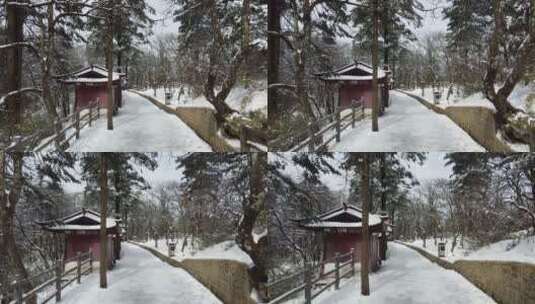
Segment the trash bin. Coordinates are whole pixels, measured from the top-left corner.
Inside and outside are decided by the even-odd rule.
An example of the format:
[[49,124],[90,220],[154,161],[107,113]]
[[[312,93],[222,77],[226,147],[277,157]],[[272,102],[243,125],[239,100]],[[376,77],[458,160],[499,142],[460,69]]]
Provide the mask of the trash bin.
[[433,95],[434,97],[434,102],[435,104],[439,104],[439,101],[441,97],[441,92],[437,91],[434,91]]
[[441,257],[445,257],[445,252],[446,248],[445,246],[445,242],[439,242],[438,245],[438,256]]
[[166,92],[165,95],[165,104],[168,105],[171,103],[172,93],[170,92]]
[[175,255],[176,243],[172,242],[173,243],[169,243],[168,248],[169,253],[169,257],[174,257]]

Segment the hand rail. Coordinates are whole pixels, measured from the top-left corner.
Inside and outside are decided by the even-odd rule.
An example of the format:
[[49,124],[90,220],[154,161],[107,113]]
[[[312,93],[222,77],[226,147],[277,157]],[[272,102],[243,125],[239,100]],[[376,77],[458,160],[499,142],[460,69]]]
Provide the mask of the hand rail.
[[[34,152],[39,152],[49,145],[55,142],[59,147],[65,146],[73,137],[79,138],[80,130],[87,125],[91,126],[92,122],[100,117],[100,105],[97,99],[97,101],[91,103],[86,107],[79,109],[75,112],[66,117],[63,118],[56,122],[56,126],[62,130],[45,140],[45,142],[41,143],[35,148]],[[71,129],[76,129],[73,133],[67,136],[66,137],[66,133]],[[81,115],[81,113],[86,110],[88,110],[88,112]],[[63,125],[67,122],[66,126]]]
[[[348,252],[341,255],[336,253],[334,260],[335,266],[333,269],[323,273],[320,271],[329,261],[333,261],[333,258],[328,261],[324,261],[313,267],[309,262],[305,263],[304,268],[295,273],[279,279],[266,285],[267,290],[271,291],[273,287],[294,278],[304,274],[304,278],[303,282],[293,288],[275,296],[268,304],[278,304],[304,290],[305,304],[311,304],[312,300],[329,288],[334,285],[337,290],[340,286],[340,282],[342,278],[349,277],[355,275],[355,261],[354,249],[352,249]],[[319,290],[315,291],[312,289],[322,281],[331,279],[328,277],[333,274],[335,274],[334,279],[322,286]],[[341,273],[342,268],[349,266],[351,267],[346,271]],[[349,257],[352,257],[347,261],[343,260]]]
[[[365,108],[363,103],[353,103],[350,107],[338,108],[335,112],[322,117],[317,120],[312,122],[307,126],[291,135],[273,140],[269,145],[272,150],[278,150],[279,148],[285,151],[297,152],[307,147],[309,152],[321,150],[325,149],[329,143],[335,140],[340,143],[341,132],[351,125],[354,129],[356,121],[359,121],[365,118]],[[324,140],[322,138],[324,134],[334,129],[335,133]],[[351,112],[346,114],[342,117],[342,113],[347,110],[351,110]],[[289,142],[289,144],[283,145],[284,142]],[[347,125],[343,123],[347,121]],[[294,142],[297,138],[298,142]]]
[[[55,291],[40,304],[46,303],[52,299],[55,298],[57,302],[61,300],[61,291],[67,286],[76,280],[80,285],[81,281],[81,276],[92,272],[92,267],[93,257],[91,251],[83,253],[78,252],[76,258],[77,266],[66,271],[63,271],[65,261],[60,260],[53,267],[42,272],[37,275],[21,280],[16,280],[9,286],[13,291],[16,298],[9,303],[12,304],[21,304],[31,298],[36,298],[38,293],[51,286],[55,285]],[[23,282],[27,282],[34,278],[43,274],[51,272],[53,270],[55,274],[29,291],[23,293]],[[83,266],[89,263],[89,266],[84,270],[82,270]],[[72,272],[76,271],[72,278],[68,278]],[[67,279],[67,283],[63,284],[61,283]]]

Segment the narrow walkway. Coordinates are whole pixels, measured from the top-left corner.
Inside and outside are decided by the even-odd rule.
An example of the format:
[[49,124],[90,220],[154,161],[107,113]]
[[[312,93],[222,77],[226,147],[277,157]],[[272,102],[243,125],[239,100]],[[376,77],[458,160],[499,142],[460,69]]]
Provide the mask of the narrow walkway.
[[341,142],[329,147],[330,151],[353,152],[427,152],[438,151],[465,152],[486,151],[463,130],[447,117],[436,113],[428,109],[416,100],[400,92],[391,91],[391,106],[386,110],[386,114],[379,119],[379,132],[371,132],[371,121],[367,120],[353,129],[349,128],[346,132],[342,133]]
[[86,127],[80,131],[80,139],[73,141],[69,151],[74,152],[152,152],[156,151],[163,152],[182,152],[211,151],[211,147],[194,133],[186,124],[177,117],[161,110],[144,98],[136,94],[127,91],[123,92],[124,104],[118,115],[114,117],[114,130],[108,131],[106,117],[102,117],[91,127]]
[[94,273],[83,279],[82,284],[66,290],[61,303],[66,304],[102,304],[131,303],[135,304],[158,303],[166,304],[183,303],[213,304],[221,303],[209,290],[183,270],[169,265],[161,261],[144,249],[128,243],[123,243],[123,257],[112,271],[108,272],[108,289],[99,289],[99,273]]
[[457,304],[495,304],[494,300],[484,293],[455,271],[451,270],[446,270],[422,257],[416,252],[400,244],[389,243],[389,258],[378,272],[370,275],[370,296],[365,297],[360,294],[360,276],[347,280],[339,291],[331,290],[319,296],[316,303],[329,304],[355,303],[364,304],[370,303],[377,304],[438,304],[442,303]]

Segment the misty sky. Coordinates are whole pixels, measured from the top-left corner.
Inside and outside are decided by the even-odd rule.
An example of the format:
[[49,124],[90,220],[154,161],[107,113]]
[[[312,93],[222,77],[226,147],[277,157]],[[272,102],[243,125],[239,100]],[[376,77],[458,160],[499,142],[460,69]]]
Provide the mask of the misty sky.
[[[168,182],[175,181],[180,181],[183,175],[181,171],[176,169],[175,158],[175,154],[164,152],[159,152],[157,158],[158,166],[155,171],[151,171],[145,168],[142,168],[136,165],[135,166],[143,177],[152,187]],[[82,192],[84,189],[85,185],[84,181],[79,184],[71,183],[64,183],[64,190],[69,193]],[[75,176],[80,176],[80,172],[76,172]]]
[[[445,165],[444,157],[444,153],[434,152],[426,154],[427,157],[425,162],[421,166],[417,164],[411,163],[408,170],[417,178],[420,183],[437,178],[448,178],[451,173],[451,168]],[[328,174],[322,175],[319,179],[333,191],[342,191],[346,192],[348,191],[350,176],[346,176],[346,172],[342,172],[342,175]],[[289,175],[295,180],[299,180],[301,177],[302,169],[289,164],[285,170],[285,174]],[[340,161],[343,157],[343,153],[338,153],[334,156]],[[281,155],[289,160],[291,159],[291,154],[286,154],[282,153]],[[334,166],[338,165],[336,160],[332,162]]]
[[[423,38],[427,33],[441,31],[445,32],[447,28],[447,20],[445,20],[441,10],[444,8],[450,0],[420,0],[427,10],[434,8],[436,9],[432,11],[421,12],[423,18],[422,27],[419,28],[409,25],[419,39]],[[158,20],[153,30],[156,35],[171,33],[176,33],[178,28],[178,24],[173,22],[172,12],[176,9],[176,5],[171,4],[171,0],[148,0],[148,4],[156,10],[156,15],[152,16],[154,18]]]

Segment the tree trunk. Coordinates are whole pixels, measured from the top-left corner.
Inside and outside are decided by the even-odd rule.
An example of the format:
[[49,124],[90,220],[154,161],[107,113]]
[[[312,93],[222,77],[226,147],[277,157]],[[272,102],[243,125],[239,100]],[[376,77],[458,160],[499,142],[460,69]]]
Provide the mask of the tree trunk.
[[[296,66],[295,79],[296,89],[296,93],[298,100],[303,112],[309,121],[315,121],[316,118],[311,105],[308,99],[308,92],[305,81],[306,73],[306,61],[308,58],[308,51],[312,46],[311,40],[312,32],[312,28],[311,7],[310,0],[304,0],[303,5],[303,37],[297,46],[294,52],[294,59]],[[294,26],[297,31],[299,28],[299,24],[295,24]]]
[[369,281],[369,233],[368,218],[370,202],[370,188],[369,190],[370,177],[369,154],[364,153],[362,157],[361,172],[360,171],[361,178],[362,200],[362,246],[360,254],[361,254],[361,294],[367,296],[370,294]]
[[108,175],[107,177],[108,170],[107,155],[104,153],[100,153],[100,210],[101,214],[100,235],[100,264],[99,268],[100,272],[100,288],[107,288],[107,268],[108,270],[107,251],[108,244],[106,223],[107,219],[108,197]]
[[107,130],[113,130],[113,116],[115,108],[115,102],[113,88],[113,27],[112,16],[108,16],[108,26],[107,28],[108,32],[106,36],[107,38],[106,57],[108,73],[107,92],[108,92],[107,101]]
[[378,122],[379,107],[378,92],[378,78],[377,80],[378,72],[378,35],[379,26],[378,21],[379,16],[378,7],[378,0],[373,0],[373,26],[372,49],[372,64],[373,68],[372,89],[372,131],[375,132],[379,131]]
[[[21,47],[13,47],[6,50],[6,72],[7,70],[6,77],[7,82],[6,86],[7,92],[17,91],[21,88],[22,74],[22,55],[23,51]],[[25,9],[15,6],[7,5],[6,11],[7,27],[7,43],[23,42],[24,38],[23,28],[25,17]],[[7,98],[8,121],[10,126],[9,130],[12,132],[15,130],[15,125],[22,123],[22,115],[23,111],[21,94],[15,94]]]
[[[43,49],[44,57],[42,63],[42,97],[51,123],[54,130],[55,134],[60,135],[62,127],[59,123],[59,117],[56,109],[56,105],[53,99],[50,86],[51,78],[52,61],[54,50],[55,37],[54,22],[54,3],[50,2],[47,7],[47,29],[43,28],[43,35],[45,43]],[[63,141],[64,137],[62,136],[58,136],[56,141],[58,144]]]
[[[281,52],[279,35],[268,34],[268,67],[269,65],[268,74],[268,84],[274,84],[279,82],[280,64],[280,56]],[[271,0],[268,6],[268,31],[280,33],[281,31],[281,16],[282,4],[281,0]],[[268,89],[268,111],[271,122],[275,121],[279,115],[279,98],[277,89]]]
[[238,227],[238,232],[236,241],[240,248],[250,256],[254,265],[249,271],[254,286],[262,300],[267,300],[267,293],[264,286],[267,282],[268,278],[267,271],[267,259],[266,255],[267,237],[262,237],[256,243],[253,237],[253,230],[259,217],[265,210],[265,193],[267,169],[267,153],[250,153],[248,156],[250,172],[250,191],[249,198],[243,202],[243,215]]
[[[19,201],[22,190],[23,182],[23,175],[22,171],[23,165],[23,154],[18,152],[10,154],[13,160],[13,175],[11,185],[8,192],[6,181],[6,154],[0,151],[0,232],[2,239],[2,244],[0,252],[6,259],[8,267],[2,280],[1,284],[9,284],[9,273],[13,273],[17,275],[19,281],[22,280],[22,287],[25,293],[33,289],[31,282],[27,281],[28,277],[28,273],[23,262],[23,255],[21,254],[16,242],[14,228],[15,227],[14,220],[17,205]],[[33,304],[38,300],[32,296],[26,303]]]

